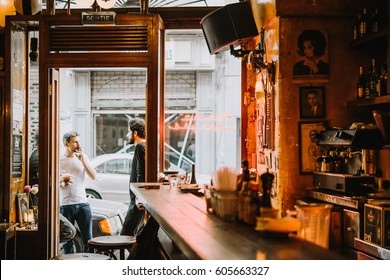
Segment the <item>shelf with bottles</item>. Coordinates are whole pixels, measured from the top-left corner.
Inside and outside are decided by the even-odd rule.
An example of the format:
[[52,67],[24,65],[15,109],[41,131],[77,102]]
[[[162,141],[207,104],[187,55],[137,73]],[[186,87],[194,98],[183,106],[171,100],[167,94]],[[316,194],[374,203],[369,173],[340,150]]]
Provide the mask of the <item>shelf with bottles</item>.
[[350,49],[357,49],[365,47],[379,44],[385,46],[383,43],[387,43],[387,39],[389,32],[386,13],[382,7],[377,6],[375,7],[365,7],[362,9],[360,14],[356,16],[356,20],[353,26],[353,33],[352,40],[349,44]]
[[385,96],[380,96],[372,98],[362,99],[347,100],[347,106],[348,108],[363,107],[373,106],[385,104],[390,104],[390,95],[383,95]]
[[389,33],[388,29],[384,30],[383,30],[376,32],[378,33],[373,33],[369,34],[362,38],[359,38],[350,42],[349,44],[349,48],[352,49],[358,49],[363,48],[372,44],[372,43],[383,44],[383,43],[387,44],[387,37]]

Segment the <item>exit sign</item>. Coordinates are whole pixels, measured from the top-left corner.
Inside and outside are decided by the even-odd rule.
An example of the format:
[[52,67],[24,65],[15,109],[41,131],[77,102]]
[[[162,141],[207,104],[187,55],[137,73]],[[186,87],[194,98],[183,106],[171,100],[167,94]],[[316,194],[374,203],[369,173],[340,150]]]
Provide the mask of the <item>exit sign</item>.
[[82,12],[82,24],[86,25],[91,24],[115,24],[115,15],[117,15],[113,12]]

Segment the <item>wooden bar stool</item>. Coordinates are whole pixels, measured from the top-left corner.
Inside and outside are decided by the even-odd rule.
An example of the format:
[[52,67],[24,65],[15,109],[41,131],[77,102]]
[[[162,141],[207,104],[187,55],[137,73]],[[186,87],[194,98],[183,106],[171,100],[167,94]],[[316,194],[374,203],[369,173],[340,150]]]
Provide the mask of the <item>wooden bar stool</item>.
[[112,258],[109,256],[101,254],[89,253],[73,253],[71,254],[65,254],[56,256],[51,260],[109,260]]
[[125,249],[130,250],[133,245],[136,241],[136,236],[117,235],[119,236],[101,236],[92,238],[88,241],[90,249],[98,253],[106,253],[113,259],[117,259],[114,253],[115,249],[120,251],[120,259],[123,260],[125,259]]

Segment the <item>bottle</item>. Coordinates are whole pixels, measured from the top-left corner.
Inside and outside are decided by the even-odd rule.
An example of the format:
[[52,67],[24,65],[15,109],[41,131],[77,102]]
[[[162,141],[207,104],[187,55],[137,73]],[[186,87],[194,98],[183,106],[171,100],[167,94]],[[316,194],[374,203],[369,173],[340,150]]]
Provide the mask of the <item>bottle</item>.
[[316,160],[316,170],[314,171],[320,172],[321,170],[321,169],[323,158],[322,156],[318,156]]
[[371,33],[377,33],[379,29],[379,13],[377,7],[372,13],[370,23],[371,28],[370,29]]
[[357,98],[360,99],[364,97],[364,95],[365,79],[363,71],[363,67],[361,65],[359,68],[359,76],[357,84]]
[[261,181],[262,181],[263,193],[261,205],[261,207],[267,207],[271,208],[272,207],[271,202],[271,190],[273,182],[274,176],[271,172],[270,174],[267,168],[267,172],[262,174],[260,177]]
[[363,10],[363,14],[362,14],[359,26],[359,32],[360,38],[362,38],[366,36],[367,30],[367,23],[368,19],[367,16],[367,10],[365,7]]
[[251,181],[248,185],[248,188],[246,194],[244,198],[244,221],[246,224],[250,224],[251,207],[250,203],[251,203],[252,192],[251,185]]
[[378,92],[380,92],[380,87],[379,76],[376,67],[375,59],[373,58],[371,61],[371,67],[369,73],[369,93],[371,98],[374,97],[378,96]]
[[353,40],[357,40],[359,38],[360,34],[360,29],[361,15],[359,14],[357,18],[357,21],[354,23],[353,28]]
[[255,181],[251,181],[250,188],[250,192],[248,195],[248,204],[245,206],[247,207],[246,218],[245,222],[248,224],[252,225],[256,224],[257,219],[255,218],[260,215],[259,214],[260,210],[260,206],[258,196],[258,185]]
[[197,182],[195,174],[195,164],[192,164],[192,170],[190,184],[196,184]]
[[245,221],[245,197],[247,196],[249,185],[250,177],[249,166],[249,162],[245,159],[242,163],[243,174],[242,177],[242,182],[241,189],[238,195],[238,220],[241,221]]
[[387,63],[384,63],[381,68],[380,83],[380,96],[388,95],[387,94]]

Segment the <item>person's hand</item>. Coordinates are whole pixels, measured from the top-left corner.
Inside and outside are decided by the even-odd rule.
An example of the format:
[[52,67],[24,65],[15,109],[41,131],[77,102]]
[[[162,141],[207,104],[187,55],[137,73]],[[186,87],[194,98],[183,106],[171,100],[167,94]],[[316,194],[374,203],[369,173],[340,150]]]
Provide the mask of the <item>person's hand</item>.
[[143,206],[142,202],[139,201],[137,197],[135,199],[135,204],[138,209],[142,211],[143,210],[145,209],[144,204]]
[[84,159],[83,158],[83,152],[81,148],[82,147],[78,147],[74,152],[75,156],[80,160]]
[[60,178],[60,182],[62,187],[64,187],[68,186],[73,183],[72,179],[73,179],[72,175],[68,173],[63,173]]
[[304,65],[310,68],[310,72],[311,74],[315,74],[319,72],[319,70],[316,60],[311,58],[305,58],[303,62],[303,66]]

